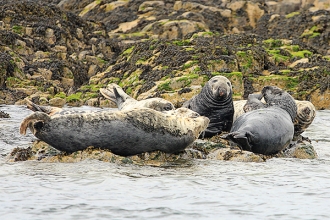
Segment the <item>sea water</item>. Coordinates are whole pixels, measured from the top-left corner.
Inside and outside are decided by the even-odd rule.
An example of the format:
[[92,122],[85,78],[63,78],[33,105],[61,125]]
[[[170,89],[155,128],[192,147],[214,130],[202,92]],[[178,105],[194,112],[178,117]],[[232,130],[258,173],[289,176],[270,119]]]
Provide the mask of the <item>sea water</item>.
[[[40,219],[44,220],[59,219],[330,219],[330,191],[330,110],[317,111],[317,115],[312,125],[302,135],[309,137],[318,154],[318,159],[273,158],[261,163],[253,163],[210,160],[194,160],[185,165],[166,167],[141,166],[128,164],[122,165],[91,160],[74,163],[47,163],[35,161],[15,162],[9,163],[5,157],[14,147],[27,147],[36,139],[29,131],[27,136],[19,135],[19,126],[22,119],[31,113],[25,106],[0,106],[0,110],[10,114],[11,118],[0,120],[0,219]],[[80,107],[80,109],[90,109],[90,107]]]

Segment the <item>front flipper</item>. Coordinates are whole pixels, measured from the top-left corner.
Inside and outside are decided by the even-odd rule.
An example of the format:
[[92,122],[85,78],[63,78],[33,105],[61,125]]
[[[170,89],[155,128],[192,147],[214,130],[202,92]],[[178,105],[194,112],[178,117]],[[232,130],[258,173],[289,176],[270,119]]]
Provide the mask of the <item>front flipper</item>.
[[241,149],[249,151],[252,151],[252,147],[250,143],[253,136],[253,135],[251,132],[247,131],[235,131],[221,136],[221,138],[231,141],[237,144]]

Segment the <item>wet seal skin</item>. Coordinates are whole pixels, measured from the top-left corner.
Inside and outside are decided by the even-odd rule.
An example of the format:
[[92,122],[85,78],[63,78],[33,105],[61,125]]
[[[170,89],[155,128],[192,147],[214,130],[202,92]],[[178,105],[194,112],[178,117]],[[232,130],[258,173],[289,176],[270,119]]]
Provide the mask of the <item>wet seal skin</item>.
[[[297,111],[296,116],[294,122],[294,134],[295,138],[302,134],[312,123],[316,115],[316,111],[315,107],[311,102],[307,101],[295,100],[295,102],[297,106]],[[266,109],[267,105],[264,101],[260,104],[256,103],[251,105],[247,102],[251,102],[250,97],[257,97],[255,96],[251,96],[255,94],[250,94],[248,100],[244,100],[234,101],[234,107],[235,111],[234,116],[234,122],[240,116],[246,112],[248,112],[256,109],[258,109],[254,107],[261,107],[262,104]]]
[[183,104],[183,106],[192,110],[200,114],[200,115],[208,117],[210,120],[209,126],[205,131],[202,137],[211,137],[218,134],[222,133],[224,131],[229,131],[232,125],[233,119],[234,109],[232,97],[232,86],[230,81],[226,77],[222,76],[215,76],[210,79],[205,85],[202,89],[201,92]]
[[25,135],[27,128],[39,139],[49,144],[60,151],[64,151],[69,153],[85,149],[91,146],[102,149],[108,149],[118,155],[126,156],[158,150],[168,153],[176,153],[182,151],[194,141],[207,127],[209,122],[208,118],[201,116],[191,110],[184,108],[164,112],[160,112],[149,108],[137,108],[132,110],[112,111],[78,112],[71,111],[66,113],[60,112],[52,115],[39,111],[34,112],[23,120],[20,127],[20,133]]
[[[273,86],[267,86],[262,89],[262,95],[266,102],[267,108],[258,108],[244,114],[237,118],[228,134],[221,137],[235,143],[242,149],[265,155],[269,155],[277,153],[287,147],[293,139],[294,131],[294,126],[293,122],[296,116],[297,106],[291,95],[277,87]],[[255,101],[257,106],[259,104],[260,98],[256,99],[251,95],[251,99],[247,102],[251,105]]]

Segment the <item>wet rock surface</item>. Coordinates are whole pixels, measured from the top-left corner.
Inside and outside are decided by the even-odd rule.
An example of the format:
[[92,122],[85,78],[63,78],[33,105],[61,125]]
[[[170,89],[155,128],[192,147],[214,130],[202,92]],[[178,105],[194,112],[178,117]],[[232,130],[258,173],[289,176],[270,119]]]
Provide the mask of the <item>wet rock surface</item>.
[[317,158],[317,154],[308,139],[301,137],[299,141],[295,144],[291,145],[286,149],[275,155],[269,155],[267,156],[246,151],[242,151],[236,146],[230,146],[228,142],[216,136],[209,140],[197,140],[189,147],[179,154],[170,154],[159,151],[149,152],[126,157],[116,155],[107,150],[96,149],[92,147],[90,147],[85,150],[76,152],[69,154],[64,153],[57,150],[42,141],[35,141],[31,147],[25,148],[14,148],[11,153],[7,155],[7,161],[12,162],[31,160],[35,160],[43,162],[77,162],[85,160],[99,160],[104,162],[108,162],[120,164],[131,164],[157,166],[168,166],[189,164],[194,159],[205,159],[244,162],[263,162],[272,158],[288,158],[309,159],[313,159]]

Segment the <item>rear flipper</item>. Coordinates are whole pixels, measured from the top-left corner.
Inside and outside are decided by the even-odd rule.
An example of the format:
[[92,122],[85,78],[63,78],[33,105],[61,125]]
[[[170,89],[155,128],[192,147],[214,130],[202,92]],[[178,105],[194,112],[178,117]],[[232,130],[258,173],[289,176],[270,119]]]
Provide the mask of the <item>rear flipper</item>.
[[26,98],[25,97],[26,104],[28,109],[29,109],[35,112],[43,112],[49,115],[49,116],[53,115],[58,112],[61,111],[62,111],[62,109],[57,107],[44,106],[40,106],[34,103]]
[[134,99],[127,94],[126,94],[120,86],[114,83],[112,83],[108,85],[107,88],[101,88],[100,91],[103,96],[113,102],[117,104],[118,108],[120,109],[122,108],[122,104],[128,99]]
[[248,131],[249,132],[243,131],[235,131],[221,136],[221,138],[228,140],[235,143],[243,150],[252,151],[252,147],[249,142],[253,136],[253,134],[252,133]]

